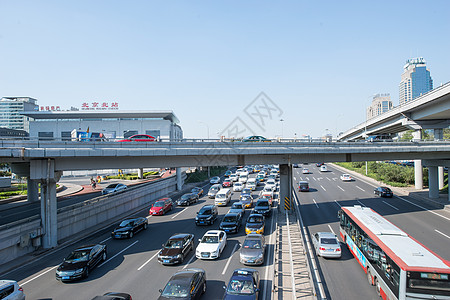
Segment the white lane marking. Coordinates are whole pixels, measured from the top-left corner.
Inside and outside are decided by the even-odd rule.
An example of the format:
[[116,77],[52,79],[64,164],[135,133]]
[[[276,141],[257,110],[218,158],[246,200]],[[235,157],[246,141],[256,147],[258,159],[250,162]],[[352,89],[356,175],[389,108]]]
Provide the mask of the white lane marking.
[[326,191],[326,189],[321,185],[320,185],[323,190]]
[[143,264],[137,269],[139,271],[146,265],[155,257],[156,257],[159,251],[157,251],[154,255]]
[[331,179],[333,179],[335,181],[338,179],[336,177]]
[[302,177],[299,177],[300,180],[303,180]]
[[397,210],[400,210],[398,208],[388,203],[389,202],[382,201],[382,202],[391,207]]
[[295,182],[297,180],[295,176],[294,178]]
[[309,177],[307,177],[305,178],[309,181],[310,180]]
[[234,253],[235,253],[236,250],[238,246],[238,244],[235,244],[235,247],[234,247],[232,252],[223,270],[222,275],[224,275],[229,265]]
[[140,241],[138,240],[136,240],[136,241],[119,252],[117,253],[113,256],[102,263],[98,266],[99,268],[116,257],[120,254],[122,253]]
[[36,279],[52,270],[56,269],[58,266],[59,265],[55,266],[47,270],[32,278],[23,283],[19,284],[20,285],[22,286]]
[[335,233],[330,225],[328,223],[328,226],[330,230],[334,235]]
[[444,236],[448,238],[449,240],[450,238],[450,236],[447,235],[443,233],[438,230],[435,229],[435,231]]
[[184,269],[189,265],[191,264],[193,260],[196,256],[195,253],[195,249],[193,249],[194,254],[193,255],[189,261],[187,263],[182,269]]
[[[272,266],[273,268],[273,265],[269,259],[268,257],[268,262],[265,269],[265,279],[263,295],[263,299],[267,299],[266,294],[267,294],[268,286],[269,278],[268,280],[269,272],[269,267]],[[272,232],[270,238],[269,245],[272,245],[273,242],[274,232]],[[270,231],[271,229],[271,232],[274,227],[275,218],[272,218],[271,226]],[[274,257],[275,253],[272,252],[272,258]],[[268,247],[268,245],[265,246]]]
[[356,185],[356,188],[360,189],[361,191],[365,192],[365,190],[360,187]]
[[327,177],[326,177],[328,181],[331,181],[331,179]]
[[357,201],[361,206],[366,207],[363,203],[358,200]]
[[175,218],[187,209],[187,207],[185,208],[181,211],[172,217],[173,220]]
[[315,177],[312,177],[314,181],[317,181]]
[[102,244],[107,241],[111,239],[111,237],[108,237],[108,238],[98,243],[101,244]]
[[314,198],[313,201],[317,208],[319,208],[319,207],[316,201],[315,200]]
[[337,200],[334,200],[339,207],[342,207]]
[[450,221],[450,218],[447,217],[433,211],[429,210],[424,207],[407,200],[399,196],[394,196],[402,200],[418,207],[423,209],[424,210],[441,217],[449,221]]
[[337,185],[337,187],[343,191],[345,191],[343,188]]

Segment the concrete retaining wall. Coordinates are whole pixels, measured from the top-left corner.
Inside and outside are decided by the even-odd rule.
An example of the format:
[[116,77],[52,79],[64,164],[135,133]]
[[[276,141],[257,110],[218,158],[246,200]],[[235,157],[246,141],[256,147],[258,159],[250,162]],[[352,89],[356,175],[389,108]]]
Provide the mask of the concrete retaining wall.
[[[65,241],[85,236],[101,228],[112,224],[125,217],[138,212],[146,208],[150,208],[150,204],[156,200],[166,196],[171,192],[176,190],[176,176],[172,176],[130,188],[126,191],[118,194],[101,196],[70,206],[58,209],[58,241],[64,240]],[[3,264],[16,258],[32,252],[39,248],[42,231],[41,222],[38,216],[26,220],[22,220],[14,223],[4,225],[0,227],[0,264]],[[183,172],[182,180],[186,179],[186,174]]]

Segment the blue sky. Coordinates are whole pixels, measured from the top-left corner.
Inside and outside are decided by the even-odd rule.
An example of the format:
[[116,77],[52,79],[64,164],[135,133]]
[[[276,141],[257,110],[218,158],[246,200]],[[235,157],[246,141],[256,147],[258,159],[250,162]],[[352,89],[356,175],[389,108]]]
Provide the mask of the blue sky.
[[[209,128],[210,137],[215,137],[238,117],[255,133],[269,137],[309,134],[314,137],[347,130],[365,120],[365,110],[375,93],[390,93],[394,104],[398,106],[398,86],[405,61],[413,57],[424,57],[431,72],[435,87],[450,80],[449,1],[358,1],[69,1],[0,1],[0,96],[28,96],[38,99],[38,105],[57,105],[67,110],[72,106],[80,108],[83,102],[118,102],[120,110],[173,110],[178,117],[186,137],[206,137]],[[268,117],[263,127],[255,126],[243,110],[263,91],[282,112]]]

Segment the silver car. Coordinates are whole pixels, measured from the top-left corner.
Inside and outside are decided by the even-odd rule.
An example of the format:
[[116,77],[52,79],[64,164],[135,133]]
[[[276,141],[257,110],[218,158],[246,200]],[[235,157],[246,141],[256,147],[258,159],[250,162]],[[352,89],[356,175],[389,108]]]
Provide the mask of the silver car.
[[216,176],[214,178],[213,176],[210,180],[210,184],[220,184],[221,180],[220,177]]
[[240,263],[247,265],[260,265],[264,263],[265,245],[265,239],[263,235],[254,233],[249,233],[246,237],[242,245],[240,252]]
[[23,300],[25,299],[25,295],[23,291],[22,287],[20,287],[16,281],[10,280],[0,280],[0,298],[3,300]]
[[121,183],[113,183],[115,184],[111,184],[104,188],[101,193],[102,193],[102,195],[118,192],[123,190],[127,189],[127,186]]
[[341,247],[336,235],[330,232],[318,232],[312,235],[312,239],[315,250],[317,255],[328,258],[341,258]]
[[210,198],[214,198],[217,193],[221,188],[221,185],[219,184],[215,184],[211,186],[208,192],[208,197]]
[[243,215],[244,217],[245,212],[245,208],[243,203],[241,202],[234,202],[231,207],[228,213],[236,213],[240,215],[242,219]]

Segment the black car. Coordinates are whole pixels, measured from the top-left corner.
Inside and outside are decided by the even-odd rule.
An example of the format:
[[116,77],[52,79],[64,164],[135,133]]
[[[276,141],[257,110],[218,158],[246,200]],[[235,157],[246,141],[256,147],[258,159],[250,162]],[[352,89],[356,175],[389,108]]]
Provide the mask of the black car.
[[197,194],[189,193],[182,195],[178,201],[177,202],[178,205],[190,205],[193,203],[197,202],[199,198]]
[[255,213],[261,214],[266,217],[270,216],[271,215],[271,211],[270,202],[266,199],[258,199],[258,200],[255,205],[253,211]]
[[218,216],[218,211],[216,206],[214,205],[204,205],[197,214],[195,221],[196,225],[211,225],[214,223]]
[[94,244],[80,247],[74,250],[70,255],[65,258],[63,262],[56,270],[56,279],[63,281],[70,281],[82,278],[88,277],[90,271],[101,262],[106,260],[107,256],[107,252],[106,245],[100,244]]
[[162,248],[158,254],[158,260],[161,264],[165,265],[169,265],[173,264],[182,263],[190,251],[193,250],[194,244],[194,235],[187,233],[179,233],[173,235],[168,239],[166,243],[162,244]]
[[383,197],[389,197],[389,198],[393,197],[393,193],[390,188],[386,187],[378,187],[374,189],[374,194]]
[[160,290],[161,295],[159,296],[158,300],[171,299],[199,299],[206,291],[206,274],[204,270],[199,268],[192,268],[177,272],[171,277],[163,290]]
[[252,300],[257,300],[259,296],[260,291],[259,286],[259,273],[257,270],[248,268],[242,268],[234,270],[229,282],[228,286],[224,286],[225,294],[222,300],[237,300],[241,299]]
[[143,217],[137,217],[139,218],[135,218],[127,219],[123,220],[111,233],[112,238],[116,239],[127,238],[132,238],[134,234],[142,230],[146,230],[148,225],[147,219]]
[[132,296],[126,293],[109,292],[107,293],[106,293],[102,296],[97,296],[92,299],[93,300],[132,300]]
[[224,231],[228,233],[228,232],[232,232],[236,233],[238,232],[241,225],[241,214],[237,213],[227,213],[220,224],[219,228]]

